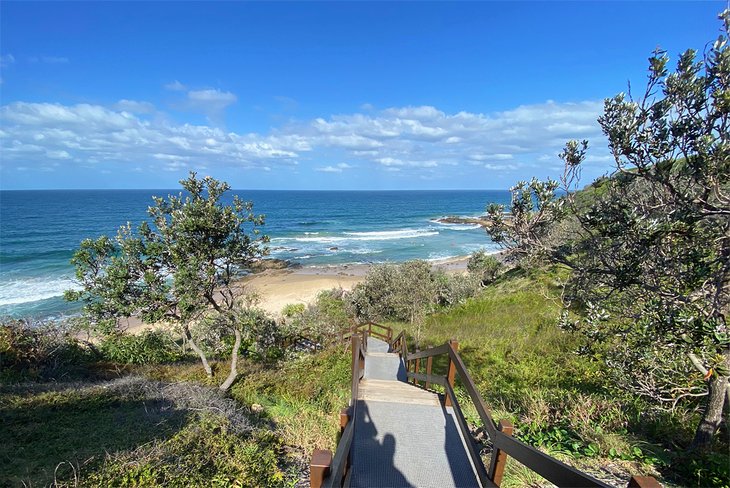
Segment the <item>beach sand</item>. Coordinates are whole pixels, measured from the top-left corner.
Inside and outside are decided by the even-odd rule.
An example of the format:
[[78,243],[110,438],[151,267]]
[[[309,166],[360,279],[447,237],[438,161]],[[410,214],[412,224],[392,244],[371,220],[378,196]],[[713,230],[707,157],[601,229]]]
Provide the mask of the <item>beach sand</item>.
[[[358,283],[363,281],[371,265],[365,264],[352,264],[333,266],[317,266],[264,271],[244,278],[237,284],[237,288],[241,288],[246,292],[254,292],[258,297],[257,306],[263,309],[274,317],[280,317],[282,308],[288,304],[307,304],[313,301],[319,292],[335,288],[341,288],[349,291]],[[441,260],[433,263],[434,268],[450,273],[465,272],[468,259],[467,256]],[[143,324],[137,317],[129,317],[122,322],[126,327],[127,332],[137,333],[147,329],[154,329],[162,325]]]

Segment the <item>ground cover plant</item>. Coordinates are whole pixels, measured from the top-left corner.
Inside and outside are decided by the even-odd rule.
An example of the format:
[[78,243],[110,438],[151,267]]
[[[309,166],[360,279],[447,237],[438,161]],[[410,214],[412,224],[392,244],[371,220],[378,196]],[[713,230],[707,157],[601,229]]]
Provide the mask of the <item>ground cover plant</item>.
[[10,486],[36,486],[54,483],[61,486],[230,486],[236,482],[243,486],[285,486],[294,476],[282,462],[281,446],[277,436],[269,433],[269,425],[257,425],[251,413],[230,399],[226,399],[214,388],[186,383],[165,383],[134,376],[125,376],[114,380],[97,382],[41,383],[5,386],[0,389],[0,433],[4,441],[0,447],[0,456],[4,466],[0,484]]

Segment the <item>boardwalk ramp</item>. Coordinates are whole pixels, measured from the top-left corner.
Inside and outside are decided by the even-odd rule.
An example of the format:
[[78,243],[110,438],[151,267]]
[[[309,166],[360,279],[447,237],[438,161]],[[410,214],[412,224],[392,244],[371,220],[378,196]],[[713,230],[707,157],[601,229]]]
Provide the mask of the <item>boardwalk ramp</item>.
[[[405,332],[401,332],[394,340],[392,328],[372,323],[355,325],[338,339],[349,341],[352,353],[352,378],[350,406],[340,413],[341,434],[336,452],[315,449],[310,466],[310,484],[312,488],[341,488],[346,487],[369,488],[418,488],[496,487],[501,484],[507,461],[519,463],[558,487],[587,487],[610,488],[607,484],[560,461],[512,437],[512,425],[506,420],[495,422],[458,352],[458,343],[454,341],[422,351],[409,352]],[[459,401],[471,401],[490,444],[480,446],[472,436]],[[657,488],[661,486],[652,477],[632,477],[627,487],[642,488]],[[460,396],[455,393],[456,378],[459,382]],[[434,370],[445,366],[446,370],[438,374]],[[433,385],[438,385],[440,393],[433,391]]]
[[[347,485],[354,487],[426,487],[441,488],[481,486],[467,454],[465,442],[460,433],[451,407],[444,407],[438,395],[405,382],[405,367],[398,354],[381,352],[367,352],[365,362],[365,374],[360,384],[357,403],[352,457],[353,461]],[[378,351],[387,350],[387,344],[380,340],[370,338],[367,349]]]

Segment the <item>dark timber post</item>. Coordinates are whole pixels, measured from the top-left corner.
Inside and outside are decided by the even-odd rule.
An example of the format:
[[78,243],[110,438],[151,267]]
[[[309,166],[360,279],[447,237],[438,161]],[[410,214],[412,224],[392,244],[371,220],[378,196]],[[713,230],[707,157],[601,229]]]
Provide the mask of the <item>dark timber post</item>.
[[[429,378],[432,372],[432,362],[433,358],[434,357],[430,356],[427,358],[426,373]],[[430,382],[426,381],[425,386],[426,390],[430,388]]]
[[[418,374],[420,373],[420,358],[419,358],[415,360],[415,373]],[[414,376],[413,380],[413,384],[415,385],[418,385],[418,381]],[[416,352],[419,352],[419,350],[416,350]]]
[[341,435],[344,431],[349,421],[349,408],[343,408],[340,412],[340,433]]
[[[503,451],[499,449],[495,449],[492,454],[490,466],[488,474],[489,478],[498,486],[500,485],[503,477],[503,473],[506,465],[508,455]],[[512,436],[513,432],[513,425],[507,420],[500,420],[498,426],[499,431],[508,436]]]
[[323,482],[329,471],[332,460],[332,452],[328,450],[314,450],[310,465],[310,488],[319,488],[322,486]]
[[632,476],[628,484],[628,488],[662,488],[662,485],[654,478],[650,476]]
[[[452,359],[450,353],[449,358],[447,374],[447,381],[449,385],[453,388],[454,384],[455,374],[455,365]],[[450,340],[449,345],[453,353],[456,354],[458,350],[459,346],[458,342],[454,340]],[[452,406],[451,398],[447,395],[445,397],[445,406]]]

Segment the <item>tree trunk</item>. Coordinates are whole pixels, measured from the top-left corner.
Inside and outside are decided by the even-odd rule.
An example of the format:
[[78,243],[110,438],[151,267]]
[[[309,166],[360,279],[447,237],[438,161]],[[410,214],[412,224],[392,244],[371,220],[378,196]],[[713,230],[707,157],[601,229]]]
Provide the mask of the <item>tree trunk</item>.
[[207,376],[212,378],[212,370],[207,360],[205,353],[195,343],[190,332],[189,327],[185,324],[184,329],[186,338],[191,347],[197,354],[200,358]]
[[235,340],[232,353],[230,371],[229,375],[225,381],[219,386],[220,390],[224,391],[228,390],[235,380],[237,376],[237,367],[238,355],[241,343],[241,333],[238,328],[234,328]]
[[[714,435],[720,426],[722,419],[723,409],[725,402],[728,385],[728,376],[722,376],[715,373],[710,381],[708,398],[706,407],[701,420],[697,428],[694,439],[690,447],[691,450],[698,449],[706,449],[710,447]],[[730,354],[725,353],[723,364],[727,369],[730,364]]]

